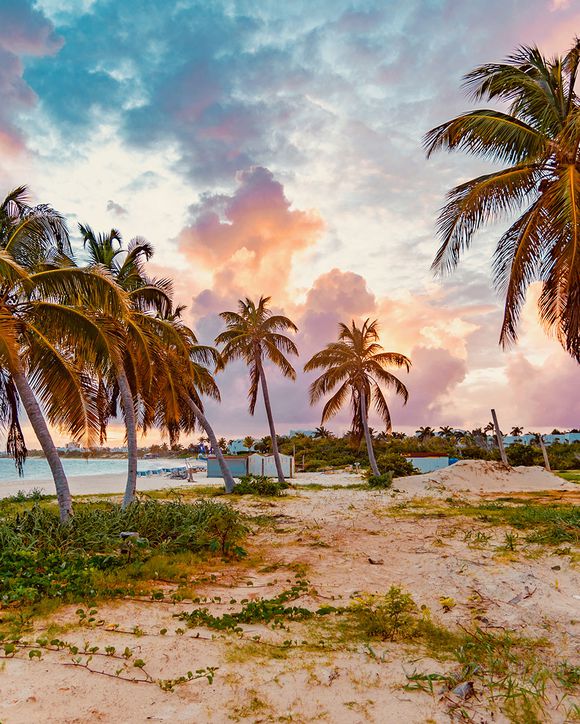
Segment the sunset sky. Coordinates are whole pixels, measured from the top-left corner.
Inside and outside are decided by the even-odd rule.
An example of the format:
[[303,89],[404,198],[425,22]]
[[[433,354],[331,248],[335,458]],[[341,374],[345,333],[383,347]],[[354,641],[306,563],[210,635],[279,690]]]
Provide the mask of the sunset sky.
[[[156,246],[152,274],[174,277],[177,300],[187,306],[185,320],[209,343],[220,329],[217,311],[234,308],[239,296],[271,295],[274,307],[289,315],[299,326],[297,368],[336,335],[336,322],[369,317],[380,319],[383,346],[411,356],[413,370],[402,374],[411,394],[406,408],[392,400],[394,429],[410,431],[421,425],[485,426],[494,405],[504,429],[516,424],[534,430],[580,426],[579,368],[538,326],[532,298],[526,308],[518,346],[506,352],[497,346],[502,306],[490,285],[490,259],[500,227],[481,233],[456,274],[442,280],[434,279],[429,268],[437,246],[434,221],[448,188],[491,167],[460,154],[440,154],[427,162],[420,141],[426,130],[473,106],[461,90],[461,76],[480,63],[500,60],[521,44],[537,44],[548,54],[565,52],[580,29],[580,0],[448,0],[275,2],[271,1],[0,0],[0,196],[21,183],[29,184],[34,201],[49,203],[66,215],[74,231],[79,220],[103,231],[118,226],[126,240],[142,234]],[[240,365],[218,376],[224,403],[206,406],[218,436],[264,435],[267,427],[261,404],[252,420],[247,412],[247,375]],[[299,371],[295,385],[272,370],[269,378],[279,432],[319,425],[321,409],[308,406],[307,387],[312,378]],[[328,425],[339,433],[349,427],[347,414]],[[122,444],[123,432],[119,424],[111,430],[110,444]]]

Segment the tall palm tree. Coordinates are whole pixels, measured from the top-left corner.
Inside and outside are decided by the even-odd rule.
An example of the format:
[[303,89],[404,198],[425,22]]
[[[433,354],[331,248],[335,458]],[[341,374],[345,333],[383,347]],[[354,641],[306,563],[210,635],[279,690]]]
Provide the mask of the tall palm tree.
[[380,386],[391,388],[407,402],[408,392],[404,384],[385,368],[389,366],[410,369],[411,361],[401,353],[385,352],[379,341],[378,322],[367,319],[360,328],[352,321],[351,326],[340,323],[338,341],[330,343],[308,361],[304,367],[305,371],[326,370],[310,385],[310,401],[313,405],[339,385],[338,389],[325,404],[322,414],[321,424],[327,421],[340,410],[350,397],[353,433],[359,442],[364,433],[371,468],[374,475],[380,474],[374,453],[368,421],[369,407],[373,404],[387,431],[392,429],[390,410]]
[[507,165],[504,169],[475,178],[452,189],[438,220],[441,245],[432,265],[437,272],[449,271],[456,267],[463,251],[469,247],[476,230],[508,216],[524,211],[497,242],[493,264],[494,284],[506,297],[500,341],[504,346],[516,340],[518,322],[528,287],[534,281],[540,282],[539,314],[544,326],[555,334],[571,356],[580,362],[580,101],[574,90],[580,58],[580,40],[576,39],[567,56],[548,59],[535,47],[521,47],[503,62],[480,66],[465,76],[465,85],[475,99],[495,100],[507,105],[507,111],[484,109],[463,114],[429,131],[424,142],[428,156],[438,149],[460,150]]
[[513,426],[510,431],[510,435],[515,436],[517,437],[522,435],[524,429],[520,426]]
[[255,439],[251,436],[247,436],[243,439],[242,443],[245,448],[249,451],[251,451],[254,447]]
[[149,321],[151,315],[168,313],[171,307],[171,283],[167,280],[148,279],[143,264],[153,256],[153,245],[139,236],[129,242],[127,249],[123,249],[121,233],[116,228],[107,233],[96,234],[89,225],[78,224],[91,265],[103,267],[108,270],[116,282],[126,293],[130,302],[131,312],[122,322],[120,331],[124,338],[123,350],[110,356],[110,365],[106,374],[102,375],[100,387],[103,404],[101,409],[102,433],[104,438],[108,417],[117,413],[116,401],[119,397],[125,425],[128,453],[127,478],[123,505],[128,505],[134,498],[136,490],[138,450],[138,428],[143,425],[138,413],[145,414],[144,408],[150,403],[150,395],[155,392],[153,383],[155,368],[151,347],[153,343]]
[[329,439],[335,436],[330,430],[323,426],[318,426],[320,427],[315,428],[314,435],[313,437],[316,439]]
[[25,448],[18,421],[18,399],[22,403],[44,453],[55,483],[61,519],[66,520],[72,513],[72,502],[67,479],[47,422],[66,431],[76,440],[83,436],[88,444],[92,441],[99,427],[95,391],[85,370],[99,366],[115,343],[115,336],[95,321],[95,314],[107,313],[122,319],[126,309],[124,298],[108,275],[98,268],[91,271],[76,267],[68,256],[71,252],[65,220],[49,206],[28,207],[25,187],[20,187],[11,193],[0,207],[0,363],[3,418],[9,422],[8,444],[19,468],[24,460]]
[[268,306],[271,297],[261,297],[257,305],[248,298],[238,301],[238,312],[229,311],[219,314],[226,324],[226,330],[218,335],[215,341],[216,345],[224,345],[221,354],[224,365],[233,360],[242,359],[248,365],[250,372],[249,407],[250,414],[254,415],[259,386],[261,386],[269,426],[273,452],[279,481],[285,482],[278,446],[268,387],[263,363],[265,358],[279,368],[285,377],[295,380],[297,374],[285,355],[290,354],[298,355],[298,351],[293,341],[281,332],[289,331],[297,332],[297,326],[288,318],[281,315],[273,315]]

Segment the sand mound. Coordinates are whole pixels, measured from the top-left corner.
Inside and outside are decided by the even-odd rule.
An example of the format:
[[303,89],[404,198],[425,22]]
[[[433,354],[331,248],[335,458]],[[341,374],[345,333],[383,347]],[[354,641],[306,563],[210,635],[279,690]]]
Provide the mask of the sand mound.
[[557,490],[578,490],[577,486],[566,481],[538,466],[528,467],[522,466],[511,468],[499,462],[479,460],[462,460],[450,466],[427,474],[403,477],[395,479],[395,486],[400,490],[415,494],[435,493],[449,490],[479,493],[494,492]]

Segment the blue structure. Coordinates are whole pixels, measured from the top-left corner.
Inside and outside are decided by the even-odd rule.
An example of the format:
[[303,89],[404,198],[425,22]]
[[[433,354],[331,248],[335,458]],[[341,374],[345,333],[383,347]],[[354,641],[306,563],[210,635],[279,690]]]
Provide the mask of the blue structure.
[[430,453],[417,453],[413,454],[403,455],[420,473],[428,473],[449,466],[452,462],[456,462],[456,459],[451,459],[446,455],[441,455]]
[[[248,474],[248,456],[228,455],[224,456],[227,465],[233,477],[240,477]],[[208,456],[207,461],[207,478],[223,478],[219,464],[215,456]]]
[[236,455],[242,453],[250,453],[255,451],[255,447],[253,445],[250,449],[244,445],[243,439],[236,439],[229,442],[228,447],[228,453],[231,455]]

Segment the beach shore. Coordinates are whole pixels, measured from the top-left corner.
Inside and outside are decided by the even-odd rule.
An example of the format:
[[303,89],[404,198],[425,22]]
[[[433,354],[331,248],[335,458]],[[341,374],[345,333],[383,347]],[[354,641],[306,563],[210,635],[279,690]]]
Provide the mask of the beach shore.
[[[565,481],[539,467],[506,468],[499,463],[467,460],[431,473],[394,479],[393,489],[402,497],[411,497],[428,495],[434,497],[444,497],[452,493],[471,497],[493,492],[504,493],[516,491],[530,492],[547,490],[578,491],[579,486]],[[114,495],[123,493],[126,477],[124,473],[75,476],[68,479],[72,495]],[[195,473],[193,482],[171,479],[165,473],[137,478],[137,490],[141,492],[212,485],[218,487],[224,484],[220,478],[207,478],[205,471]],[[299,473],[290,481],[294,486],[346,487],[363,483],[361,474],[340,470],[323,472]],[[28,492],[38,488],[45,494],[53,495],[55,491],[52,479],[3,483],[0,487],[0,499],[13,495],[19,491]]]
[[[112,474],[77,476],[69,478],[69,484],[72,495],[83,495],[116,494],[123,495],[126,476],[117,472]],[[137,478],[137,490],[141,492],[183,487],[192,487],[192,485],[217,483],[221,481],[213,479],[208,480],[205,476],[205,472],[194,476],[194,483],[169,478],[165,473]],[[0,498],[5,498],[16,494],[20,491],[27,493],[35,489],[41,490],[43,494],[51,495],[55,494],[54,482],[50,479],[24,481],[4,483],[0,486]]]

